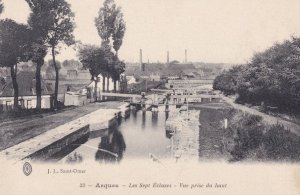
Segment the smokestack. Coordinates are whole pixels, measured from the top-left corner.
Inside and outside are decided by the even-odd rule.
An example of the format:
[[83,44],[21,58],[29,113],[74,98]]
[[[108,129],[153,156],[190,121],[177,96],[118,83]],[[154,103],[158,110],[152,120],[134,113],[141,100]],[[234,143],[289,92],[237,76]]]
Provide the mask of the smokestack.
[[145,71],[145,64],[143,64],[142,53],[142,49],[140,49],[140,61],[141,71]]
[[142,49],[140,49],[140,64],[142,65],[143,62],[142,57]]
[[185,49],[185,63],[187,63],[187,49]]
[[167,51],[167,64],[169,64],[169,51]]

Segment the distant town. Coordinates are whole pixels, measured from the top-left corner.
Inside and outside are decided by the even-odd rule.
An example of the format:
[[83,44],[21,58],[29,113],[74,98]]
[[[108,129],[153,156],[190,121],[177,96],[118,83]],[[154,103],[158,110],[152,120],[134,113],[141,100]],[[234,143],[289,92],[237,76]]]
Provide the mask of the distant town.
[[[144,62],[142,56],[142,50],[140,50],[140,63],[134,63],[126,62],[126,67],[123,75],[126,79],[125,90],[123,86],[122,92],[135,93],[140,93],[143,91],[149,90],[154,87],[160,86],[162,88],[171,88],[168,84],[168,80],[194,80],[194,82],[205,80],[210,84],[212,84],[213,79],[223,71],[234,65],[229,64],[215,63],[193,62],[184,61],[182,63],[176,60],[169,61],[169,52],[166,53],[166,63],[157,62],[157,63]],[[60,67],[59,74],[59,100],[63,105],[65,101],[65,93],[70,92],[74,92],[87,91],[93,84],[89,70],[85,69],[80,61],[74,60],[66,60],[58,63]],[[23,62],[18,65],[18,74],[17,78],[19,85],[19,96],[25,98],[24,100],[20,101],[20,105],[24,108],[30,109],[34,108],[36,100],[35,85],[35,68],[33,62]],[[0,96],[1,102],[0,109],[3,111],[8,110],[12,110],[13,102],[13,90],[10,69],[4,67],[0,69]],[[53,94],[55,89],[55,71],[51,60],[47,61],[41,69],[42,81],[42,91],[43,97],[49,100],[49,95]],[[142,83],[148,80],[148,89],[139,87],[139,83]],[[113,91],[113,81],[110,80],[109,88],[107,92]],[[102,81],[100,78],[99,86],[100,92],[102,89]],[[45,102],[44,104],[45,108],[49,108],[51,105]],[[124,85],[119,82],[117,88],[120,89],[120,85]],[[67,101],[66,105],[71,106]]]

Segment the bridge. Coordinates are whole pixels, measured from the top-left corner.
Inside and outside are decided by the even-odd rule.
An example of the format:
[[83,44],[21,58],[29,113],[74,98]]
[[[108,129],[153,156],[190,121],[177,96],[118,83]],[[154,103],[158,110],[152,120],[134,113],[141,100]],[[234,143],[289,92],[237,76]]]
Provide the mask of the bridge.
[[[165,104],[172,105],[183,105],[185,101],[186,102],[201,102],[205,99],[206,99],[210,102],[214,99],[221,99],[221,95],[205,94],[187,94],[179,95],[170,93],[160,94],[147,94],[149,95],[144,94],[138,95],[140,94],[134,94],[114,93],[104,93],[106,92],[99,94],[106,97],[115,97],[130,98],[130,103],[132,104],[153,105],[167,105]],[[165,90],[160,90],[158,91],[163,92],[165,92]],[[167,91],[169,92],[169,90],[166,90]]]
[[198,95],[191,94],[193,95],[185,94],[181,95],[167,94],[153,94],[145,95],[134,94],[116,93],[107,93],[103,92],[99,95],[107,97],[115,97],[132,98],[141,98],[145,97],[146,99],[150,98],[150,96],[160,99],[165,98],[169,95],[170,98],[185,98],[192,99],[209,98],[221,98],[221,96],[220,95],[208,94],[196,94]]
[[112,97],[117,97],[132,98],[141,98],[141,95],[136,94],[132,94],[118,93],[109,93],[101,92],[100,94],[101,96]]

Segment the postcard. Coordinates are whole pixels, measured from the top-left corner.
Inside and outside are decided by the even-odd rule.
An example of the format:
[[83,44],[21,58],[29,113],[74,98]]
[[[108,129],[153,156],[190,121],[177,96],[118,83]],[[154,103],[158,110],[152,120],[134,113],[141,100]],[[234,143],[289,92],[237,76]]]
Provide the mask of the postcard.
[[59,194],[184,194],[273,195],[277,194],[300,195],[300,13],[300,1],[294,0],[226,0],[84,0],[0,0],[0,175],[0,194]]

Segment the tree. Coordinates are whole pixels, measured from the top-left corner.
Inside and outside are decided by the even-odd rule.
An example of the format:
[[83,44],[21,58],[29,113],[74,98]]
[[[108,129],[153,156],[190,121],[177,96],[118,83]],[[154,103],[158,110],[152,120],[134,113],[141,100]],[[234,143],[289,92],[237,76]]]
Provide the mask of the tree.
[[42,93],[41,84],[41,68],[44,63],[44,59],[47,53],[48,47],[47,49],[46,39],[47,41],[49,31],[52,27],[53,22],[52,19],[52,12],[53,12],[51,4],[53,3],[53,0],[26,0],[31,10],[30,15],[28,19],[28,23],[32,30],[32,35],[33,39],[32,43],[31,56],[32,60],[36,65],[36,94],[37,98],[36,109],[39,110],[41,109],[41,97]]
[[114,30],[112,34],[113,43],[113,47],[115,51],[117,56],[118,56],[118,52],[123,42],[124,34],[125,36],[126,26],[125,21],[124,21],[122,12],[121,11],[120,7],[118,7],[115,12],[115,17],[116,17],[114,21],[115,21],[114,26]]
[[[53,64],[53,60],[49,60],[46,64],[47,66],[45,67],[46,75],[49,78],[56,78],[56,73],[57,73],[56,69],[55,69]],[[59,71],[62,67],[61,62],[57,60],[55,62],[56,65],[55,65]]]
[[[118,51],[120,48],[122,44],[124,35],[126,30],[126,26],[124,21],[123,19],[123,15],[121,12],[121,8],[116,6],[114,0],[105,0],[103,6],[99,11],[98,16],[95,20],[95,24],[99,35],[102,40],[102,47],[107,51],[106,49],[110,48],[111,50],[110,43],[110,39],[114,40],[113,41],[113,47],[116,53],[116,55],[118,55]],[[121,64],[119,63],[115,64],[109,64],[108,70],[108,74],[104,75],[103,80],[104,80],[103,84],[105,87],[105,77],[110,78],[109,77],[113,78],[114,82],[114,86],[116,86],[116,74],[121,67],[116,66]],[[107,90],[109,87],[109,81],[108,80],[107,86]]]
[[282,43],[277,43],[268,49],[253,56],[250,63],[246,65],[241,69],[233,68],[216,77],[214,84],[214,89],[218,89],[228,94],[237,93],[238,97],[236,101],[242,103],[248,103],[254,105],[264,105],[264,108],[276,107],[280,111],[292,113],[296,113],[300,111],[300,38],[291,37],[291,40],[287,40]]
[[95,82],[95,86],[94,95],[96,102],[97,100],[98,94],[97,90],[98,88],[97,83],[98,85],[98,78],[99,74],[103,73],[103,72],[106,68],[106,64],[108,63],[105,56],[105,51],[101,48],[96,46],[90,45],[83,45],[79,50],[78,56],[80,61],[85,69],[88,69],[91,75],[91,80]]
[[113,42],[113,47],[116,53],[116,58],[114,66],[112,73],[113,74],[112,78],[114,82],[114,92],[116,92],[116,82],[120,80],[120,76],[125,70],[125,63],[119,60],[118,56],[118,52],[122,44],[126,29],[126,25],[124,19],[123,20],[123,15],[120,8],[117,8],[114,29],[112,36]]
[[0,21],[0,67],[9,67],[11,71],[11,74],[14,92],[14,109],[18,109],[18,102],[19,90],[17,80],[17,64],[22,61],[28,61],[28,57],[27,52],[29,50],[31,30],[30,32],[29,28],[25,25],[19,24],[14,21],[9,19],[5,19]]
[[3,12],[4,8],[2,1],[3,0],[0,0],[0,14]]
[[213,89],[222,91],[227,95],[232,95],[236,93],[238,84],[239,76],[241,74],[243,67],[244,66],[238,65],[240,66],[235,66],[231,68],[231,69],[227,71],[223,71],[221,74],[216,77],[213,83]]
[[102,40],[103,41],[109,42],[112,35],[115,30],[115,24],[116,6],[114,0],[105,0],[102,8],[100,8],[97,19],[96,17],[95,19],[95,23],[98,33]]
[[48,16],[50,27],[48,31],[46,42],[51,49],[52,59],[53,63],[52,63],[55,69],[56,78],[55,85],[54,104],[54,108],[57,108],[58,89],[59,79],[59,68],[57,64],[56,63],[55,56],[58,52],[56,49],[59,43],[63,43],[69,46],[75,43],[74,37],[73,33],[75,25],[74,20],[74,14],[71,10],[70,8],[70,4],[68,3],[64,0],[52,0],[52,3],[50,5],[51,10],[49,15]]
[[34,33],[33,35],[34,37],[33,52],[32,57],[37,66],[36,73],[37,109],[41,109],[41,79],[40,72],[41,68],[44,63],[44,57],[46,56],[48,47],[50,47],[53,60],[53,64],[56,72],[55,95],[54,100],[54,106],[57,107],[58,84],[59,76],[59,69],[56,63],[55,56],[57,53],[56,49],[59,43],[65,43],[66,45],[70,45],[74,43],[74,37],[72,33],[74,29],[74,15],[71,11],[70,6],[65,0],[26,0],[32,12],[29,17],[28,22]]
[[120,80],[120,76],[125,70],[125,64],[122,60],[121,62],[116,54],[113,59],[114,62],[112,63],[114,64],[112,74],[111,72],[111,76],[114,82],[114,92],[116,92],[116,82]]

